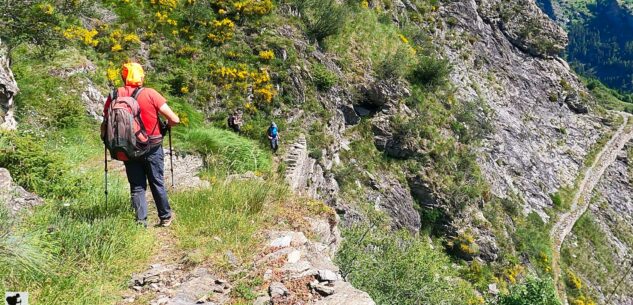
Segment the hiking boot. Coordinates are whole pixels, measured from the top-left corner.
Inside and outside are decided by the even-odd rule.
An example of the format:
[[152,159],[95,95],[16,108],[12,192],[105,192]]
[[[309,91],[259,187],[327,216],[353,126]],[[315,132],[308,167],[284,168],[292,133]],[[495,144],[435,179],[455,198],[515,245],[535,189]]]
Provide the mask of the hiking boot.
[[147,228],[148,224],[147,226],[147,220],[137,220],[136,223],[137,226],[143,226],[141,227]]
[[161,219],[159,225],[161,227],[169,227],[171,224],[173,220],[175,215],[172,212],[172,216],[171,214],[170,218],[165,219]]

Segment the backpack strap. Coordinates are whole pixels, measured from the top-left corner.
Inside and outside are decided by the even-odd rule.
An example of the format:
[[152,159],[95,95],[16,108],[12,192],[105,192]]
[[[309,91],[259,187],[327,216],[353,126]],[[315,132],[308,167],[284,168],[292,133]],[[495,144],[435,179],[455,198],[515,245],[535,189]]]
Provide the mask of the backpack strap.
[[138,97],[143,89],[144,88],[140,86],[136,88],[132,94],[131,97],[135,99],[138,99]]

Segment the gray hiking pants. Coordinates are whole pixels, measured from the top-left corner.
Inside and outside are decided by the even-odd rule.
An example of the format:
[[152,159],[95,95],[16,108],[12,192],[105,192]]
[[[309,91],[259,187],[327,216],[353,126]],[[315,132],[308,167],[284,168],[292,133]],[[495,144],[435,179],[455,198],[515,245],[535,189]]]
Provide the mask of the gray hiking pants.
[[171,216],[171,210],[168,199],[164,181],[164,154],[162,146],[158,146],[153,148],[144,156],[139,159],[124,162],[127,176],[130,185],[132,206],[136,213],[136,217],[137,221],[146,221],[147,217],[147,201],[145,196],[148,182],[155,202],[158,213],[159,219],[169,219]]
[[273,137],[275,138],[270,139],[270,141],[271,149],[274,151],[272,152],[276,152],[278,148],[278,137]]

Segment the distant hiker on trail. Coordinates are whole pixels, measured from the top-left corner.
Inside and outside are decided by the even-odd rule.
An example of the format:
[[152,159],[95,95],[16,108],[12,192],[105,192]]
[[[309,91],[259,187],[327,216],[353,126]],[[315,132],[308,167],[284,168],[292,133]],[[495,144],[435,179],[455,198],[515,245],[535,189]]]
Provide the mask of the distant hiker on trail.
[[[180,123],[180,119],[166,103],[166,99],[153,89],[142,87],[145,75],[142,66],[137,63],[128,63],[123,65],[122,76],[125,86],[114,90],[107,98],[104,109],[104,122],[102,126],[102,138],[113,159],[124,161],[127,177],[130,185],[132,206],[135,210],[137,223],[147,227],[147,203],[145,195],[148,181],[156,206],[160,220],[160,226],[166,227],[170,225],[174,216],[169,203],[164,181],[164,154],[162,146],[163,137],[170,128]],[[167,123],[160,122],[159,113],[167,118]],[[106,161],[106,180],[107,178],[107,159]]]
[[277,149],[278,151],[279,133],[278,128],[274,121],[273,121],[267,131],[267,135],[270,142],[271,148],[276,155]]
[[228,117],[228,124],[229,128],[233,129],[235,132],[240,133],[241,129],[241,125],[243,124],[242,119],[242,114],[240,111],[236,111]]

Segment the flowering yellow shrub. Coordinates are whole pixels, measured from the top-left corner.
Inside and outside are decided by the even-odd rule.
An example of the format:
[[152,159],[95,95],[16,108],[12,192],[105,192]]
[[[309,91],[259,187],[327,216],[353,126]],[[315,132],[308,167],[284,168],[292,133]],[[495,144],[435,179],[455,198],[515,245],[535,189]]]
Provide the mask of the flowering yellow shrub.
[[576,289],[578,289],[582,288],[582,281],[573,271],[569,270],[567,272],[568,285],[569,284],[571,288]]
[[256,71],[249,71],[245,65],[241,64],[237,68],[225,67],[219,67],[212,71],[212,76],[215,83],[219,85],[225,90],[231,90],[235,89],[244,92],[249,88],[251,88],[256,100],[270,103],[277,94],[277,92],[273,87],[270,76],[266,70]]
[[113,85],[117,86],[121,83],[120,72],[119,68],[116,67],[113,63],[109,63],[106,73],[108,79]]
[[38,6],[38,7],[44,14],[49,15],[53,15],[54,11],[54,7],[51,4],[47,3],[43,3]]
[[267,15],[272,11],[273,7],[273,0],[215,0],[217,6],[222,7],[217,11],[221,15],[229,13],[238,13],[244,15]]
[[150,0],[151,4],[166,8],[170,10],[170,11],[175,9],[178,5],[178,0]]
[[516,284],[517,280],[517,278],[522,275],[525,269],[522,265],[515,265],[514,267],[510,268],[505,271],[505,275],[509,282],[513,284]]
[[117,43],[116,43],[111,47],[111,51],[113,52],[117,52],[122,50],[123,49],[121,44]]
[[81,27],[73,26],[63,31],[63,35],[66,39],[73,40],[78,40],[82,41],[85,45],[95,47],[99,44],[99,41],[95,39],[95,36],[98,35],[98,31],[94,29],[90,30]]
[[468,305],[474,305],[485,304],[485,301],[483,297],[479,295],[475,297],[468,300]]
[[361,7],[364,8],[369,8],[369,4],[368,0],[362,0],[361,3]]
[[259,53],[259,57],[260,59],[268,61],[274,59],[275,57],[275,55],[273,51],[269,50],[264,50],[266,51],[260,51]]
[[571,300],[570,304],[573,305],[596,305],[596,303],[592,300],[584,296],[580,296],[579,298],[573,299]]
[[400,34],[399,37],[402,42],[406,44],[410,43],[409,42],[409,41],[404,35]]
[[189,88],[188,86],[185,86],[181,87],[180,91],[182,94],[186,94],[189,93]]
[[193,56],[201,51],[198,48],[189,46],[184,46],[175,52],[179,55]]
[[453,238],[449,242],[449,246],[463,255],[469,255],[467,256],[475,255],[479,251],[478,246],[475,242],[474,236],[468,232],[460,232],[459,235]]
[[276,91],[273,89],[272,84],[267,84],[261,88],[257,89],[254,91],[255,95],[255,97],[261,100],[269,103],[272,102],[273,97],[276,95]]
[[130,34],[125,34],[123,37],[123,41],[125,42],[132,43],[136,43],[140,44],[140,39],[137,34],[132,33],[128,33]]
[[227,41],[232,39],[234,35],[235,23],[227,18],[220,20],[214,20],[211,25],[212,29],[212,32],[208,34],[208,38],[212,40],[213,42],[218,43],[223,43]]
[[234,7],[236,11],[246,15],[264,15],[268,14],[272,11],[273,5],[272,0],[243,0],[245,1],[240,1],[233,3],[233,7]]

